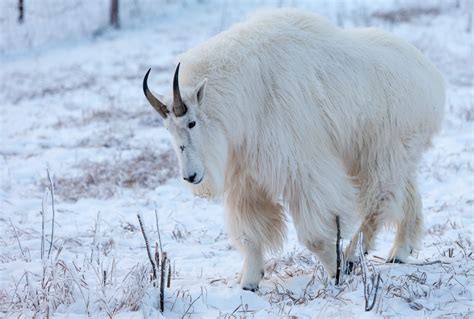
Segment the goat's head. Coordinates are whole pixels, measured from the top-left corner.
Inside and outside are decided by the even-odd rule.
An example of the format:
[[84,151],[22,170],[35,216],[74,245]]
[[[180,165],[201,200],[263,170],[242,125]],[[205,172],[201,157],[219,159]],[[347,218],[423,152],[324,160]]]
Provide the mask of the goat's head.
[[194,87],[184,87],[180,90],[179,79],[179,72],[180,64],[178,64],[174,74],[172,97],[166,98],[153,94],[148,87],[147,81],[151,68],[146,74],[143,81],[143,87],[144,93],[149,102],[157,112],[161,115],[164,120],[164,124],[172,136],[173,146],[177,155],[179,162],[183,179],[190,183],[197,185],[201,183],[205,177],[206,173],[206,167],[203,162],[205,155],[208,131],[206,133],[206,117],[200,106],[203,100],[205,92],[207,80],[203,79]]

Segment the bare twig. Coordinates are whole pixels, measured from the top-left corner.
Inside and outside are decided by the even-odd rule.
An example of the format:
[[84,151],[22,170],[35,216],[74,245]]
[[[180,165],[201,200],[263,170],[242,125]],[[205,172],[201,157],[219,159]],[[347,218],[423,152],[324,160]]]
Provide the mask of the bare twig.
[[163,252],[161,238],[158,219],[158,214],[156,208],[155,210],[155,215],[156,225],[158,237],[158,240],[161,254]]
[[169,258],[168,260],[168,271],[167,284],[167,288],[170,288],[171,278],[171,264]]
[[50,256],[53,244],[54,238],[54,234],[55,214],[54,195],[54,186],[52,178],[50,174],[49,169],[47,169],[47,175],[50,185],[51,202],[52,208],[52,214],[51,231],[51,235],[50,244],[48,252],[48,258],[49,260]]
[[162,255],[160,266],[160,309],[162,313],[164,310],[164,299],[165,279],[165,270],[167,262],[167,256],[166,252],[163,252]]
[[83,286],[85,284],[83,280],[77,276],[78,274],[78,267],[74,265],[74,261],[73,264],[75,267],[77,269],[73,271],[68,267],[64,265],[63,269],[69,273],[73,283],[78,287],[80,294],[86,307],[86,313],[89,313],[89,296],[85,293],[83,288],[87,288]]
[[96,246],[97,250],[97,256],[99,256],[99,246],[97,238],[97,234],[100,232],[100,210],[97,214],[97,215],[94,227],[94,234],[93,241],[91,249],[90,261],[92,264],[94,253],[94,249]]
[[237,311],[240,307],[242,307],[243,304],[242,303],[238,305],[231,314],[232,317]]
[[381,278],[380,275],[380,273],[377,273],[377,277],[375,285],[374,286],[374,281],[372,276],[372,288],[370,292],[371,294],[373,291],[373,296],[372,303],[370,304],[368,304],[368,295],[367,298],[365,300],[366,302],[365,307],[365,311],[367,312],[372,310],[375,304],[377,296]]
[[358,245],[360,250],[360,261],[362,273],[362,279],[364,287],[365,311],[367,312],[372,310],[375,305],[379,287],[381,279],[379,271],[375,276],[375,270],[373,266],[371,267],[374,273],[370,274],[370,281],[368,275],[368,268],[363,249],[363,237],[362,232],[359,237],[359,241]]
[[25,273],[25,275],[26,285],[29,296],[33,306],[38,313],[39,304],[39,301],[33,287],[30,282],[27,270]]
[[24,0],[18,0],[18,23],[22,24],[24,21]]
[[182,315],[181,319],[184,319],[195,302],[202,297],[202,291],[201,289],[201,294],[192,301],[188,307],[183,315]]
[[11,218],[9,218],[10,224],[14,232],[15,237],[17,241],[20,251],[25,261],[27,261],[27,258],[21,245],[18,234],[16,230],[16,227],[14,226],[12,221]]
[[46,189],[42,197],[41,210],[40,212],[42,220],[41,229],[41,260],[45,259],[44,258],[45,242],[45,211],[44,207],[45,197],[47,196],[47,192]]
[[14,301],[17,296],[17,292],[21,281],[22,281],[26,274],[26,272],[24,272],[22,276],[16,281],[14,282],[15,290],[14,289],[12,296],[11,294],[10,308],[14,305]]
[[436,260],[427,262],[413,263],[405,263],[405,265],[421,266],[425,266],[437,264],[450,264],[449,262],[445,262],[440,260]]
[[157,276],[156,270],[156,266],[153,260],[150,249],[149,243],[144,227],[140,213],[137,213],[137,216],[141,230],[145,242],[147,254],[152,267],[153,277],[154,280],[156,280]]
[[117,29],[120,27],[119,18],[119,0],[113,0],[111,1],[110,14],[110,25],[116,29]]
[[[155,248],[154,261],[158,269],[157,273],[159,272],[160,262],[160,256],[161,256],[160,252],[158,248],[158,245],[155,241]],[[155,277],[154,279],[156,279]]]
[[340,220],[338,215],[337,214],[336,219],[337,234],[336,243],[336,272],[335,283],[338,287],[340,283],[341,265],[341,245],[340,240],[341,242],[340,225]]

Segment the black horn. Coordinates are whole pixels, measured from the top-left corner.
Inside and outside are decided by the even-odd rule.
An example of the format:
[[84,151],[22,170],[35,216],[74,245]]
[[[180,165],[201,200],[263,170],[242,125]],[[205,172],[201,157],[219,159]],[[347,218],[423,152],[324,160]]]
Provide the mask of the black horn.
[[179,87],[179,72],[180,64],[179,62],[174,73],[173,86],[173,111],[177,118],[178,117],[182,116],[187,112],[187,108],[186,106],[182,100]]
[[149,102],[158,113],[164,118],[166,118],[169,112],[165,104],[164,104],[157,99],[151,92],[148,87],[147,80],[148,82],[148,77],[151,70],[151,67],[147,72],[143,80],[143,90],[146,97]]

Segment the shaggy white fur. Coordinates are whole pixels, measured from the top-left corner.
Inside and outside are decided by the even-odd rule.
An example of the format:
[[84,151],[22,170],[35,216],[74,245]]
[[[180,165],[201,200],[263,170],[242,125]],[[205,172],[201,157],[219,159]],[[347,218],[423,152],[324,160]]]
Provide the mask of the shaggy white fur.
[[[164,121],[172,135],[184,177],[195,172],[202,183],[190,185],[197,194],[208,196],[224,196],[230,235],[246,257],[240,279],[243,289],[256,290],[263,275],[265,252],[279,249],[285,236],[284,206],[291,214],[301,243],[314,252],[330,274],[334,274],[336,267],[336,215],[340,216],[343,236],[351,235],[358,216],[363,221],[346,253],[351,260],[359,232],[363,233],[364,250],[370,249],[380,224],[393,221],[398,225],[396,239],[389,257],[403,262],[417,245],[422,232],[421,199],[416,187],[416,168],[423,151],[430,145],[431,138],[440,128],[445,100],[445,89],[441,74],[415,47],[394,36],[372,28],[342,30],[321,17],[291,9],[278,9],[259,13],[180,56],[181,68],[180,79],[181,95],[189,110],[184,116],[176,117],[172,111]],[[186,126],[194,121],[197,125],[191,129]],[[168,97],[164,104],[173,105]]]

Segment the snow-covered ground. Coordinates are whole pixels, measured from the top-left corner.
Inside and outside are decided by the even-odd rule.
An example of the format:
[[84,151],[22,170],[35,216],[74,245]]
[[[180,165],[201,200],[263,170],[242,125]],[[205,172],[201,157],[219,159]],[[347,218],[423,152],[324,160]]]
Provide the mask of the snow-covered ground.
[[[24,28],[15,25],[15,0],[0,3],[0,140],[1,183],[0,188],[0,316],[25,318],[54,316],[59,318],[106,317],[133,318],[158,316],[158,293],[149,280],[150,267],[136,213],[142,214],[149,239],[153,246],[158,237],[155,218],[157,212],[163,249],[168,253],[172,267],[171,287],[165,290],[165,317],[223,318],[246,317],[266,318],[285,317],[426,317],[473,318],[474,256],[473,252],[474,158],[474,40],[472,24],[473,1],[363,1],[205,1],[121,1],[128,9],[121,31],[112,31],[104,27],[107,21],[96,12],[108,7],[104,1],[82,1],[93,6],[76,6],[54,11],[38,6],[38,20],[32,12],[26,16]],[[340,287],[326,277],[316,259],[297,242],[294,229],[290,226],[285,247],[281,255],[269,256],[265,277],[258,293],[242,291],[235,282],[242,261],[239,253],[229,243],[224,223],[222,203],[192,197],[177,177],[176,160],[159,117],[146,102],[141,89],[142,78],[149,66],[153,68],[150,86],[159,90],[167,90],[177,54],[205,40],[261,6],[294,6],[319,13],[345,27],[371,25],[390,31],[413,43],[433,61],[445,75],[448,91],[444,127],[419,167],[419,182],[424,202],[425,236],[416,262],[439,261],[433,264],[390,265],[382,263],[394,235],[390,229],[379,235],[376,251],[366,260],[370,276],[380,272],[381,280],[373,310],[365,312],[364,285],[360,274],[345,276]],[[53,242],[50,255],[52,209],[47,170],[52,174],[55,190],[55,222]],[[64,16],[55,20],[48,16],[52,12],[62,12]],[[44,246],[42,250],[42,217],[44,212]],[[65,2],[47,0],[51,5]]]

